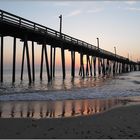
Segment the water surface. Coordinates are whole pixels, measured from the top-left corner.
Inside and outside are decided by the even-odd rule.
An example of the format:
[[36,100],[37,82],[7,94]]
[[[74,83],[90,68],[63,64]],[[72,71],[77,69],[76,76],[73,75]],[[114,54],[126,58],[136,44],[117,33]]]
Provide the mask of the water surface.
[[[36,78],[36,82],[30,85],[29,86],[27,77],[24,77],[24,79],[21,83],[20,78],[19,78],[13,86],[11,83],[11,79],[6,74],[6,79],[4,83],[0,85],[0,100],[2,101],[15,100],[19,101],[20,100],[51,100],[57,101],[55,100],[69,100],[90,99],[106,99],[110,98],[123,97],[140,96],[140,72],[130,72],[132,73],[127,73],[115,76],[114,78],[113,76],[107,77],[88,77],[84,78],[84,79],[78,76],[76,76],[73,80],[67,73],[67,76],[65,80],[62,79],[62,76],[58,74],[52,82],[48,83],[47,81],[47,77],[43,76],[43,82]],[[38,72],[38,76],[39,78],[39,74]]]

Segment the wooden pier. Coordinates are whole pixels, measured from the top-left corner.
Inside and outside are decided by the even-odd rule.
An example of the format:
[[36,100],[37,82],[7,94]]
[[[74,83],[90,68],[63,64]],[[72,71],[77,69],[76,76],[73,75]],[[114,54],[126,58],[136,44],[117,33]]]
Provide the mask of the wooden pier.
[[[115,76],[117,74],[134,71],[140,70],[140,62],[136,62],[132,61],[127,58],[121,56],[102,49],[99,46],[99,40],[97,37],[97,46],[88,43],[70,36],[65,34],[60,31],[57,31],[39,24],[28,20],[18,16],[12,14],[5,11],[0,10],[0,35],[1,39],[0,45],[1,43],[0,50],[0,82],[3,82],[3,60],[4,38],[7,36],[13,37],[13,63],[12,82],[15,83],[16,63],[16,40],[19,39],[23,42],[22,63],[21,66],[21,80],[23,80],[24,60],[26,55],[27,62],[27,66],[29,83],[35,82],[35,73],[34,44],[35,42],[42,46],[41,60],[40,67],[40,80],[42,80],[43,66],[44,60],[46,64],[46,70],[49,83],[55,75],[55,67],[56,49],[57,47],[61,49],[61,54],[62,68],[63,80],[66,76],[65,61],[65,50],[71,51],[71,75],[74,79],[75,75],[75,54],[77,51],[80,55],[80,62],[79,75],[83,78],[87,76],[96,76],[98,68],[98,75],[103,75],[103,76],[111,74],[111,70]],[[32,43],[32,57],[30,60],[29,49],[29,41],[33,42]],[[50,45],[50,59],[48,59],[47,45]],[[85,55],[87,60],[86,68],[84,67],[83,58]],[[30,64],[32,60],[32,65]],[[45,60],[44,58],[45,55]]]

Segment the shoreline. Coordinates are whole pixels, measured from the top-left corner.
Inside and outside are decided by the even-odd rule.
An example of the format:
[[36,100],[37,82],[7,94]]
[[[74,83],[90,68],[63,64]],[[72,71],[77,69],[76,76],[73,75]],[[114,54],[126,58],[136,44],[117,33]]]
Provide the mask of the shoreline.
[[101,139],[108,138],[140,138],[140,109],[139,111],[140,105],[126,105],[128,106],[119,107],[109,110],[106,112],[94,115],[73,117],[49,119],[35,119],[29,118],[25,119],[25,118],[21,119],[15,118],[0,118],[0,138],[61,138],[85,138],[83,139],[90,138],[103,138]]

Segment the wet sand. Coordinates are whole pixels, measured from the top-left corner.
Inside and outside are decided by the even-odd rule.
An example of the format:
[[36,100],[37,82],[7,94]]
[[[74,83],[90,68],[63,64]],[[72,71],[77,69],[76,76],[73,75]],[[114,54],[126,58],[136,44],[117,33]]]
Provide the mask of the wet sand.
[[74,117],[62,118],[53,118],[44,119],[46,118],[39,119],[27,118],[29,119],[21,118],[0,118],[0,138],[86,138],[119,138],[135,138],[140,138],[140,105],[126,105],[128,106],[120,107],[116,108],[100,114],[95,115],[83,116]]
[[103,112],[108,111],[108,110],[117,106],[121,106],[125,103],[127,103],[130,101],[126,99],[126,100],[114,98],[115,99],[96,99],[76,100],[72,100],[52,101],[4,101],[0,102],[0,118],[32,118],[36,119],[43,118],[55,118],[70,117],[77,116],[90,115],[94,115]]

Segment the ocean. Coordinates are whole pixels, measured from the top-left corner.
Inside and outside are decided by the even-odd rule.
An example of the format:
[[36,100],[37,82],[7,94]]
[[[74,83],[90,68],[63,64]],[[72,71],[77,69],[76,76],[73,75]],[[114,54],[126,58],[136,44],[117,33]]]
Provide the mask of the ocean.
[[53,101],[60,100],[68,100],[89,99],[105,99],[117,97],[119,97],[140,96],[140,72],[138,71],[136,72],[126,73],[114,76],[106,77],[99,76],[95,77],[85,77],[84,79],[78,75],[78,71],[76,71],[76,75],[74,79],[72,77],[71,79],[70,71],[67,71],[65,80],[62,79],[62,72],[60,71],[56,71],[56,75],[52,82],[48,83],[45,69],[43,75],[43,79],[44,80],[40,81],[39,74],[40,74],[38,69],[38,72],[36,69],[36,77],[35,82],[30,85],[28,82],[27,72],[25,71],[23,79],[23,81],[20,81],[20,71],[16,71],[16,80],[15,84],[12,84],[12,75],[8,70],[6,71],[5,69],[4,74],[4,82],[0,84],[0,101],[18,100],[48,100],[46,101],[53,100]]
[[[13,85],[11,81],[12,76],[9,70],[4,70],[4,82],[0,84],[0,118],[33,118],[37,119],[44,118],[51,118],[72,117],[84,115],[92,115],[103,112],[118,106],[127,104],[132,99],[139,102],[140,92],[140,72],[138,71],[136,72],[126,73],[114,76],[105,77],[101,76],[80,78],[82,77],[77,76],[73,79],[70,75],[70,71],[67,71],[67,75],[65,80],[62,79],[61,71],[56,71],[56,77],[48,84],[46,74],[45,70],[43,74],[43,79],[44,80],[40,81],[39,76],[39,69],[36,73],[36,79],[34,83],[28,84],[27,72],[24,73],[23,81],[20,81],[20,71],[16,71],[16,81]],[[78,71],[76,71],[76,75],[78,75]]]

